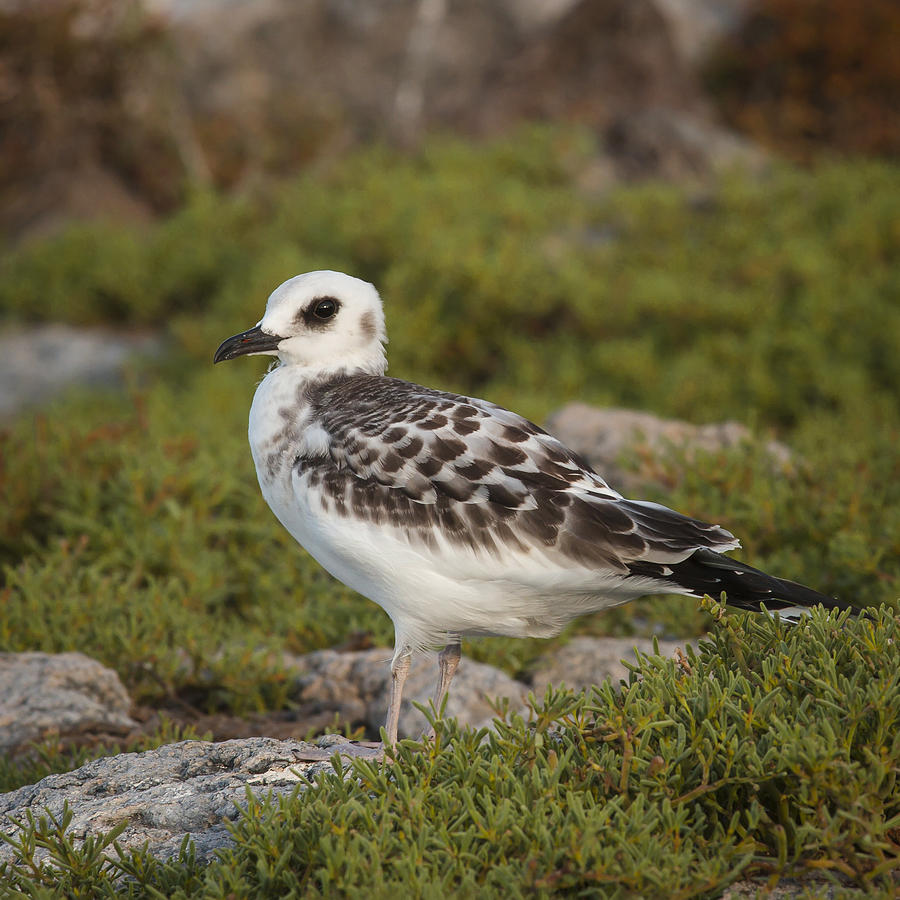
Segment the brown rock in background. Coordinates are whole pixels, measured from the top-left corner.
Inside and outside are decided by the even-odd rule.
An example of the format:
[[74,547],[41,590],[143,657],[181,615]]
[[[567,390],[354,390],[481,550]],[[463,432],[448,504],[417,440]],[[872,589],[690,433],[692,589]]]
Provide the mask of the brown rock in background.
[[70,219],[98,217],[139,222],[180,205],[192,184],[236,189],[267,177],[287,174],[376,137],[414,146],[429,129],[495,136],[528,119],[578,121],[592,128],[616,162],[611,176],[702,174],[717,164],[721,133],[698,85],[694,64],[682,50],[691,15],[675,16],[663,0],[488,0],[373,0],[362,5],[341,0],[214,2],[207,0],[10,0],[0,8],[0,126],[5,138],[0,154],[0,232],[16,238],[53,231]]
[[187,159],[178,142],[176,120],[184,115],[174,70],[169,59],[167,30],[164,23],[144,14],[138,0],[10,0],[0,7],[0,214],[0,231],[15,236],[44,233],[73,218],[104,217],[140,222],[179,203]]
[[[537,699],[541,701],[549,685],[558,688],[565,687],[578,691],[598,685],[609,678],[615,686],[621,681],[628,682],[629,672],[623,660],[636,665],[635,649],[646,655],[654,655],[654,641],[650,638],[615,638],[576,636],[565,645],[544,656],[533,673],[532,689]],[[672,657],[678,648],[684,648],[685,641],[658,640],[659,656]]]
[[600,187],[620,178],[701,176],[735,162],[757,166],[762,153],[724,127],[724,122],[793,155],[807,157],[819,149],[896,155],[900,130],[896,101],[900,72],[893,45],[900,17],[892,0],[806,4],[800,0],[375,0],[363,4],[340,0],[5,0],[0,11],[0,233],[15,238],[52,231],[71,219],[98,217],[139,222],[179,206],[192,185],[238,188],[297,170],[376,138],[414,147],[432,129],[484,136],[508,132],[525,120],[577,121],[594,130],[605,174]]

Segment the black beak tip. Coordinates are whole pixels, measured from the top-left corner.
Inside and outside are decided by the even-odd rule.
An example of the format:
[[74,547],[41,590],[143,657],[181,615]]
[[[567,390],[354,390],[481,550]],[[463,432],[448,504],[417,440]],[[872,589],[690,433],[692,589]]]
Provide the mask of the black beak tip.
[[222,342],[216,351],[213,358],[213,363],[214,365],[226,360],[232,358],[231,354],[229,353],[229,349],[226,345],[230,342],[227,340]]

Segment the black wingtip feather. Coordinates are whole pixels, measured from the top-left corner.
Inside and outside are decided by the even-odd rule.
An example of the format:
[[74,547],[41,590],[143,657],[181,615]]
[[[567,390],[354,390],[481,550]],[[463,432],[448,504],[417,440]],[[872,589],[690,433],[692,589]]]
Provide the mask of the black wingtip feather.
[[706,549],[700,549],[683,561],[665,567],[652,563],[638,562],[628,565],[632,574],[640,576],[658,578],[700,597],[706,594],[717,598],[724,590],[729,606],[759,612],[762,603],[770,610],[821,605],[828,610],[847,610],[856,611],[852,604],[830,597],[798,583],[775,577],[729,557]]

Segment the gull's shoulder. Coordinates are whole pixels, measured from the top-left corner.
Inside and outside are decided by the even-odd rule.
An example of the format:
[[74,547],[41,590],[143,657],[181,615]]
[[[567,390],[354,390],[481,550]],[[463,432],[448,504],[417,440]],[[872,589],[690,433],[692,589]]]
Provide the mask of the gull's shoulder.
[[574,487],[611,496],[618,496],[583,458],[536,424],[516,413],[487,400],[435,389],[387,376],[357,375],[321,384],[310,395],[316,423],[331,438],[331,456],[361,476],[376,475],[382,483],[400,484],[410,478],[418,482],[421,476],[439,482],[441,489],[467,495],[469,487],[489,482],[494,496],[513,468],[520,489],[540,486],[562,490]]

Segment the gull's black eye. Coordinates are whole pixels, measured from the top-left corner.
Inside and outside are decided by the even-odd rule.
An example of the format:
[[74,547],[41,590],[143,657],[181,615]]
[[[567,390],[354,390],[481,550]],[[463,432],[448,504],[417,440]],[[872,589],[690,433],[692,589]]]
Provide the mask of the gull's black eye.
[[338,309],[338,304],[333,298],[325,298],[316,302],[313,308],[313,315],[320,320],[326,320],[332,318],[336,313]]

